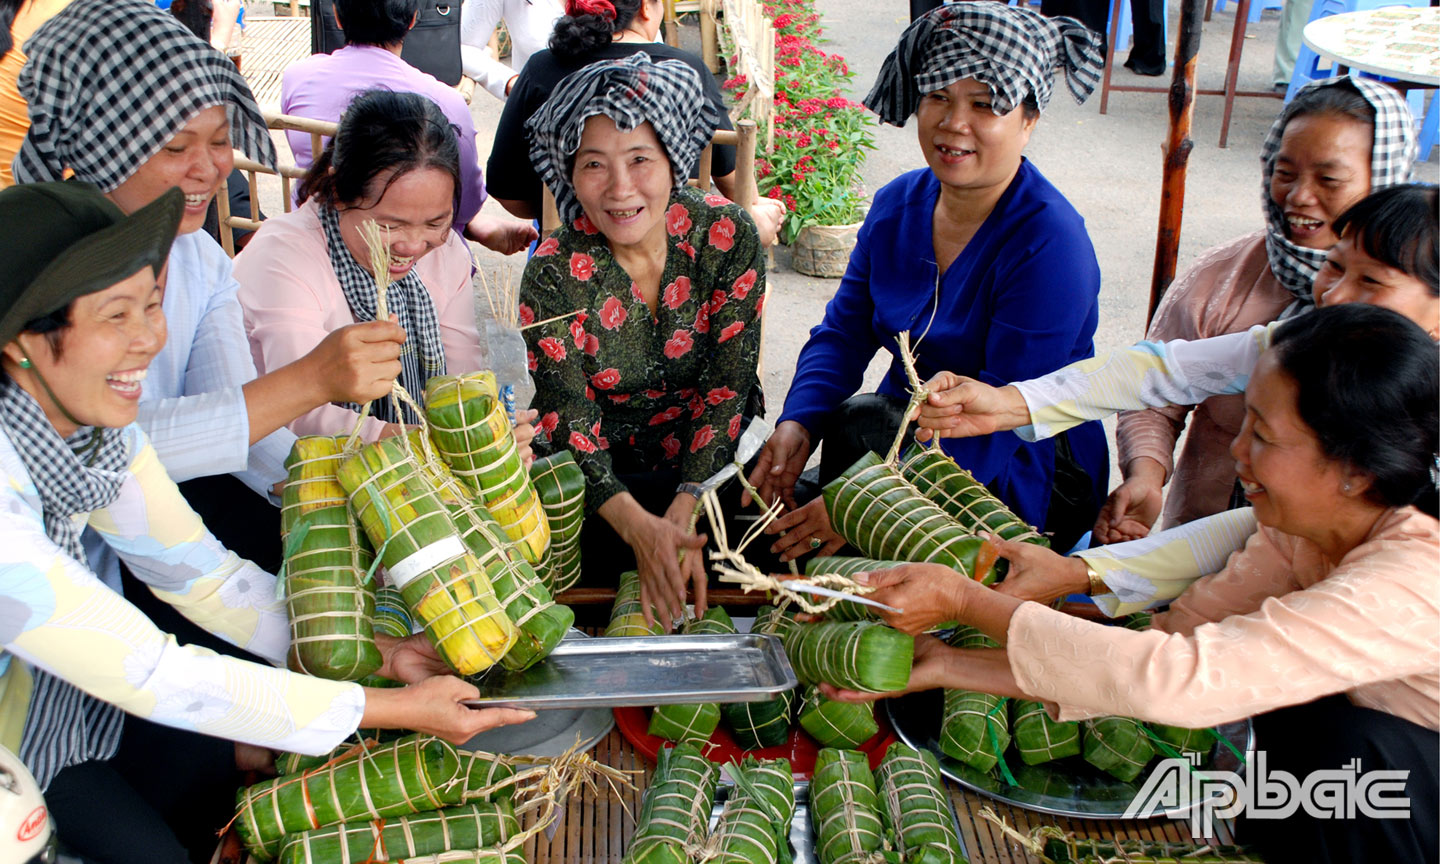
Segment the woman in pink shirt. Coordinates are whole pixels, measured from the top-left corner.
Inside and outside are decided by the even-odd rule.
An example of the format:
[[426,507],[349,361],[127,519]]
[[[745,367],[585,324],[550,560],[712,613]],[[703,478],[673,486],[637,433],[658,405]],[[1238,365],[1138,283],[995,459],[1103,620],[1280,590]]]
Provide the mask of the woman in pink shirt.
[[[994,591],[936,565],[916,564],[867,575],[877,600],[908,611],[886,614],[888,623],[915,634],[948,619],[976,626],[1005,648],[956,650],[931,637],[919,636],[909,689],[959,688],[1043,701],[1062,721],[1115,714],[1166,724],[1200,728],[1255,715],[1256,740],[1270,771],[1287,770],[1302,780],[1312,770],[1340,768],[1359,757],[1362,769],[1409,769],[1410,819],[1317,820],[1303,813],[1281,821],[1252,820],[1241,840],[1277,850],[1275,861],[1416,861],[1436,858],[1440,776],[1440,524],[1437,520],[1440,358],[1428,333],[1396,312],[1363,304],[1348,304],[1309,313],[1280,325],[1245,390],[1245,422],[1230,448],[1235,469],[1260,526],[1221,571],[1194,582],[1145,633],[1096,624]],[[834,698],[876,698],[831,690]],[[996,542],[1003,556],[1013,544]]]
[[[436,103],[417,94],[376,90],[360,94],[343,115],[337,133],[301,183],[298,196],[303,205],[294,212],[268,219],[234,265],[254,360],[262,374],[306,354],[331,331],[354,322],[375,320],[378,293],[361,227],[372,219],[389,237],[388,309],[407,334],[402,350],[400,384],[420,400],[429,376],[481,369],[481,351],[475,316],[471,256],[463,239],[450,228],[461,187],[459,150],[448,120]],[[338,434],[356,427],[359,406],[348,402],[317,407],[288,424],[297,435]],[[388,400],[376,400],[361,428],[368,442],[397,430],[406,418],[396,417]]]

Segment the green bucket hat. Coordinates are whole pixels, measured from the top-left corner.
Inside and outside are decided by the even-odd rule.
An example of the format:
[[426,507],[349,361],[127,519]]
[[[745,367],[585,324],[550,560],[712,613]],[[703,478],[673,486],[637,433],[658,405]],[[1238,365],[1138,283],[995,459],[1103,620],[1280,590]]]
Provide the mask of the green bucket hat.
[[184,195],[175,187],[129,217],[88,182],[72,181],[16,185],[0,191],[0,260],[6,263],[0,270],[0,345],[9,344],[27,322],[67,307],[76,298],[108,288],[148,267],[158,276],[166,261],[183,213]]

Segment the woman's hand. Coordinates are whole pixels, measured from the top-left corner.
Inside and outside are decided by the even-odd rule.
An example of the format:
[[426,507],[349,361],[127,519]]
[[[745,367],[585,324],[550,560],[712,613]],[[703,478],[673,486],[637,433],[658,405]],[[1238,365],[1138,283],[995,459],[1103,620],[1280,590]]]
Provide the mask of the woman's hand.
[[1087,593],[1089,586],[1088,569],[1082,559],[1064,556],[1046,547],[1017,541],[1006,541],[989,534],[983,535],[1010,564],[1006,578],[994,587],[995,591],[1022,600],[1046,603],[1073,593]]
[[[706,536],[691,533],[688,529],[688,512],[680,519],[681,499],[694,500],[690,495],[677,495],[664,517],[647,513],[627,492],[606,501],[599,511],[634,552],[641,589],[642,610],[647,624],[659,622],[667,633],[675,620],[683,617],[688,573],[692,580],[694,570],[681,567],[678,552],[686,550],[686,559],[698,559],[706,541]],[[696,595],[703,606],[703,565],[702,579]],[[699,562],[690,562],[692,568]]]
[[1125,479],[1109,496],[1097,517],[1093,530],[1093,537],[1102,545],[1139,539],[1147,536],[1162,510],[1165,467],[1150,457],[1139,456],[1131,460],[1125,470]]
[[755,223],[762,248],[775,245],[779,239],[779,234],[786,211],[785,205],[778,200],[766,197],[760,197],[752,204],[744,208]]
[[382,667],[375,673],[382,677],[408,684],[415,684],[437,675],[450,675],[454,672],[440,657],[426,635],[422,632],[403,639],[376,632],[375,643],[383,658]]
[[[811,447],[810,433],[796,421],[786,421],[779,424],[765,444],[759,456],[755,469],[750,474],[749,481],[760,493],[764,505],[772,504],[779,497],[791,511],[798,509],[794,499],[794,486],[809,459]],[[746,506],[751,502],[748,490],[742,494],[741,505]]]
[[837,701],[859,703],[871,702],[884,698],[890,698],[913,692],[920,692],[945,687],[947,683],[945,675],[950,656],[956,651],[936,637],[922,634],[915,637],[913,663],[908,683],[904,690],[885,693],[870,693],[840,689],[826,683],[818,684],[822,694],[828,698]]
[[705,535],[696,535],[691,525],[698,501],[694,496],[687,493],[677,493],[663,517],[679,530],[683,536],[696,537],[700,543],[698,547],[677,549],[677,559],[681,573],[681,598],[683,602],[683,586],[687,583],[693,587],[694,613],[697,617],[705,614],[707,603],[708,574],[706,570],[704,552]]
[[962,619],[965,593],[971,590],[987,590],[983,585],[943,565],[919,563],[912,563],[889,569],[857,574],[854,581],[877,589],[865,597],[902,610],[898,612],[878,611],[883,621],[896,629],[913,635],[923,633],[943,623]]
[[501,726],[522,723],[534,718],[534,712],[500,708],[472,709],[460,704],[461,700],[477,698],[480,691],[473,685],[455,676],[435,676],[399,689],[365,688],[366,703],[360,726],[370,728],[408,729],[438,737],[458,746],[479,733]]
[[1018,390],[1012,386],[997,388],[977,380],[942,371],[924,384],[930,392],[928,399],[919,408],[916,440],[925,442],[935,435],[942,437],[970,437],[1018,428],[1030,424],[1029,410]]
[[321,342],[298,362],[306,365],[308,382],[320,389],[313,400],[316,405],[332,402],[352,402],[360,404],[388,396],[401,370],[400,356],[401,348],[406,339],[406,332],[394,321],[372,321],[344,326],[327,334]]
[[504,255],[510,255],[524,250],[538,238],[538,232],[531,223],[506,220],[478,214],[466,225],[465,234],[466,238],[479,243],[487,248]]
[[516,412],[516,421],[513,432],[518,454],[527,470],[533,463],[535,458],[532,448],[532,443],[535,436],[535,430],[534,421],[540,416],[537,409],[524,409]]
[[764,533],[782,535],[770,548],[771,552],[780,556],[781,562],[788,562],[812,552],[818,557],[833,555],[844,545],[845,540],[832,529],[822,496],[818,497],[805,505],[786,513],[768,526]]

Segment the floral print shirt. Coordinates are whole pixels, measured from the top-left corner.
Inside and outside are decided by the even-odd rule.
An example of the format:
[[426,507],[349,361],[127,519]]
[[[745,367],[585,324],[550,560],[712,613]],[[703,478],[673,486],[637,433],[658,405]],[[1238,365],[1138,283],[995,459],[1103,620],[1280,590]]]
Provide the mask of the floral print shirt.
[[568,447],[587,477],[587,514],[626,489],[616,475],[678,467],[682,482],[701,482],[732,461],[744,414],[758,410],[760,395],[757,368],[765,287],[763,253],[754,224],[741,208],[724,198],[682,186],[673,192],[665,215],[666,258],[656,310],[652,314],[629,275],[613,258],[606,239],[584,215],[542,242],[527,267],[521,284],[521,326],[559,316],[571,316],[525,330],[529,365],[536,381],[536,451],[544,454]]

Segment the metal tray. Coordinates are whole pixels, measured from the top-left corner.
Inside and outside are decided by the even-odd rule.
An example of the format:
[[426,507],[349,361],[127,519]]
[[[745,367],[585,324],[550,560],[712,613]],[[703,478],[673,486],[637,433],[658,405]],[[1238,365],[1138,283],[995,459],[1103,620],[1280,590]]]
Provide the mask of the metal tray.
[[510,707],[537,710],[564,708],[617,707],[694,703],[763,701],[798,684],[780,641],[775,636],[754,634],[565,639],[544,661],[520,673],[497,668],[477,682],[481,696],[462,703],[472,707]]
[[[819,864],[815,852],[815,829],[810,815],[809,800],[809,781],[797,781],[794,786],[795,810],[791,823],[789,836],[793,857],[793,864]],[[718,788],[708,830],[713,832],[733,787],[729,782],[722,782]],[[947,792],[945,797],[960,846],[966,858],[970,857],[952,800]]]
[[[1119,819],[1139,792],[1145,775],[1130,783],[1122,782],[1089,765],[1077,756],[1038,766],[1028,766],[1007,752],[1006,759],[1019,785],[1010,785],[1001,778],[985,774],[944,755],[939,748],[937,738],[943,711],[943,691],[933,690],[887,700],[886,707],[892,725],[900,739],[912,747],[929,750],[937,757],[942,773],[964,787],[991,798],[1037,812],[1066,817]],[[1218,730],[1241,754],[1253,749],[1253,731],[1249,720],[1218,726]],[[1244,767],[1229,749],[1216,742],[1204,767],[1243,773]],[[1166,815],[1178,819],[1191,808],[1167,810]]]

